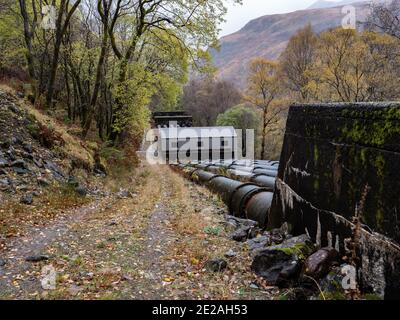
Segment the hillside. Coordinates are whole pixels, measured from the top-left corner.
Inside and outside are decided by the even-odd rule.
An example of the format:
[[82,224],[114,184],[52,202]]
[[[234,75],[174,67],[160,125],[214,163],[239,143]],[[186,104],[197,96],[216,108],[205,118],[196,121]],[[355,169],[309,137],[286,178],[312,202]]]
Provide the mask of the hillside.
[[[233,34],[223,37],[220,41],[221,47],[219,51],[211,51],[215,64],[219,70],[219,77],[236,83],[240,86],[244,85],[246,78],[248,62],[255,57],[264,57],[270,59],[277,59],[286,46],[289,39],[300,29],[310,22],[316,32],[320,32],[330,28],[340,26],[343,16],[341,11],[342,7],[332,7],[334,8],[311,9],[298,11],[286,14],[277,14],[264,16],[251,21],[239,31]],[[357,9],[357,18],[360,22],[365,19],[369,9],[368,2],[359,2],[354,4]]]
[[[332,1],[322,0],[318,0],[320,1],[317,1],[309,7],[306,9],[317,9],[334,7],[348,5],[353,3],[357,1],[351,0],[344,0],[336,2]],[[365,1],[369,1],[367,0],[361,0],[358,2]]]

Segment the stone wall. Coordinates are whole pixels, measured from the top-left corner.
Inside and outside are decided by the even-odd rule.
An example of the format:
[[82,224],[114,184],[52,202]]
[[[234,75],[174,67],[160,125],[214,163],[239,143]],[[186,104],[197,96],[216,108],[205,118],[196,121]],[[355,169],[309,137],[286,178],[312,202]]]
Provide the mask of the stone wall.
[[286,221],[294,235],[308,232],[315,242],[323,247],[328,245],[336,247],[344,254],[347,242],[352,234],[352,219],[361,200],[364,190],[369,189],[362,217],[363,224],[361,254],[362,258],[363,286],[367,286],[386,297],[400,297],[400,122],[400,103],[363,103],[353,104],[295,105],[290,108],[275,195],[269,218],[269,228],[279,227]]

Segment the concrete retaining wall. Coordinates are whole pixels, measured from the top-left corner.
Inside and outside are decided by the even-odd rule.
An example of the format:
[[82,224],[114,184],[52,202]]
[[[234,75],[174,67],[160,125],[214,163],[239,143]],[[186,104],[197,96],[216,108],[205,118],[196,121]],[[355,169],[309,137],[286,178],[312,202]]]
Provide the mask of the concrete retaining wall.
[[364,226],[362,234],[362,285],[371,287],[375,292],[386,297],[400,297],[400,114],[400,103],[370,104],[354,104],[295,105],[290,108],[275,195],[269,218],[269,228],[279,227],[286,221],[294,235],[308,232],[317,244],[335,246],[344,254],[347,241],[351,236],[353,226],[351,222],[366,186],[370,187],[362,217]]

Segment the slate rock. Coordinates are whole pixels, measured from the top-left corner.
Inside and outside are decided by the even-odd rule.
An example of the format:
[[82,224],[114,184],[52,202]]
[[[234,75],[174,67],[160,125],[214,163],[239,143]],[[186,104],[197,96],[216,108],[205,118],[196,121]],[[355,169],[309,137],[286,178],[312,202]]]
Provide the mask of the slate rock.
[[287,252],[296,254],[301,258],[306,258],[313,253],[315,248],[313,243],[309,236],[307,235],[299,235],[301,236],[293,237],[287,239],[280,244],[269,247],[269,249],[278,249]]
[[46,187],[50,185],[50,182],[46,179],[42,177],[38,177],[37,180],[38,185],[44,187]]
[[225,218],[226,221],[236,225],[238,229],[239,228],[243,226],[257,227],[259,226],[258,222],[251,220],[247,219],[243,219],[228,215],[226,215]]
[[0,168],[4,168],[8,166],[9,164],[7,160],[5,158],[1,157],[0,158]]
[[88,191],[84,186],[80,185],[76,188],[75,187],[75,191],[79,196],[83,197],[86,197],[88,193]]
[[130,197],[130,195],[129,191],[125,190],[120,190],[117,194],[117,196],[121,199],[125,199]]
[[277,244],[281,244],[285,239],[290,238],[285,232],[280,229],[275,229],[270,232],[270,238],[272,243]]
[[32,194],[34,197],[39,197],[40,196],[40,192],[36,191],[33,191]]
[[99,177],[104,178],[108,175],[107,174],[100,170],[96,168],[96,169],[93,170],[94,175]]
[[39,159],[33,158],[33,163],[39,168],[43,168],[43,163],[41,159]]
[[17,189],[16,187],[17,191],[21,191],[24,192],[28,190],[29,189],[27,185],[21,184],[22,182],[23,181],[19,182],[18,181],[18,185]]
[[224,259],[218,258],[210,260],[206,263],[206,269],[212,272],[220,272],[226,269],[228,264],[227,263]]
[[231,249],[225,253],[225,257],[229,258],[233,258],[237,256],[237,254]]
[[319,279],[325,276],[329,272],[331,268],[333,263],[338,259],[339,253],[333,248],[322,248],[307,258],[305,265],[305,274],[315,279]]
[[272,246],[256,251],[251,268],[257,275],[263,277],[270,286],[288,287],[298,282],[303,265],[303,261],[313,252],[314,246],[310,238],[306,235],[302,235],[300,236],[291,238],[286,240],[281,244]]
[[71,296],[76,296],[78,295],[83,291],[85,290],[81,287],[73,284],[73,285],[70,286],[67,291]]
[[8,149],[9,148],[11,144],[10,141],[2,141],[4,142],[0,142],[0,147],[4,149]]
[[10,189],[11,185],[10,180],[6,178],[7,179],[0,179],[0,191],[6,191]]
[[321,289],[325,294],[328,293],[333,297],[337,298],[344,297],[345,293],[345,290],[342,283],[344,279],[345,275],[343,274],[342,273],[342,269],[344,265],[340,266],[337,266],[332,268],[327,275],[322,278],[319,283]]
[[79,187],[79,183],[77,179],[75,177],[71,176],[68,179],[68,185],[69,185],[74,188],[78,188]]
[[258,290],[260,289],[259,286],[254,283],[251,283],[250,286],[251,289]]
[[24,169],[26,168],[26,164],[24,160],[20,159],[13,161],[10,165],[11,167],[18,168],[24,168]]
[[227,221],[223,222],[223,224],[225,228],[228,233],[232,233],[236,231],[238,227],[237,223],[233,221]]
[[264,278],[270,286],[276,286],[285,288],[292,285],[298,281],[302,268],[302,264],[297,255],[288,253],[278,249],[274,250],[266,249],[259,252],[255,257],[251,266],[251,270],[257,275]]
[[250,250],[252,251],[259,250],[271,245],[272,243],[271,237],[266,235],[260,237],[256,237],[247,241],[247,244]]
[[242,226],[242,227],[233,232],[230,236],[234,241],[239,241],[237,242],[247,241],[245,240],[249,239],[249,235],[252,228],[248,226]]
[[257,236],[257,235],[261,230],[257,227],[259,226],[258,222],[251,220],[246,219],[242,219],[232,216],[227,215],[225,217],[227,225],[231,231],[230,237],[234,240],[240,242],[247,241],[245,240],[251,239]]
[[29,173],[30,171],[26,169],[18,167],[14,167],[16,168],[13,168],[14,172],[18,174],[19,175],[24,175]]
[[50,259],[49,256],[45,255],[38,254],[40,255],[35,255],[29,256],[25,258],[25,261],[30,262],[36,263],[39,262],[46,261]]
[[2,267],[6,265],[6,261],[4,259],[0,258],[0,267]]
[[10,141],[12,145],[21,144],[22,142],[22,141],[21,137],[17,136],[13,136]]
[[50,161],[45,161],[44,167],[48,170],[50,170],[53,174],[53,175],[56,179],[61,180],[65,178],[64,174],[61,170],[54,162]]
[[32,145],[27,143],[25,143],[24,145],[23,143],[23,148],[26,152],[31,153],[32,153],[33,149]]
[[16,159],[16,157],[14,149],[11,146],[10,148],[7,152],[8,157],[11,161],[15,161]]
[[20,114],[20,109],[14,104],[12,103],[8,105],[8,108],[13,112],[16,114]]
[[33,156],[32,154],[28,152],[22,151],[21,154],[21,156],[25,159],[33,160]]
[[23,195],[20,200],[20,203],[27,205],[32,205],[33,203],[33,195],[31,194],[25,194],[27,195]]

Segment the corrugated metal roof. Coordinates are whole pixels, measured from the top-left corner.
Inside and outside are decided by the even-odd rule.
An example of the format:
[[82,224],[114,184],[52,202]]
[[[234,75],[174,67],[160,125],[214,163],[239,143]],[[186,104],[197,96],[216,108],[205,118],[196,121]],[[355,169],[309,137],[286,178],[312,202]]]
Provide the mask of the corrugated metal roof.
[[160,134],[161,139],[176,139],[199,138],[220,138],[237,137],[236,131],[235,131],[234,127],[193,127],[183,128],[177,127],[179,128],[173,127],[175,128],[162,128],[158,129]]

